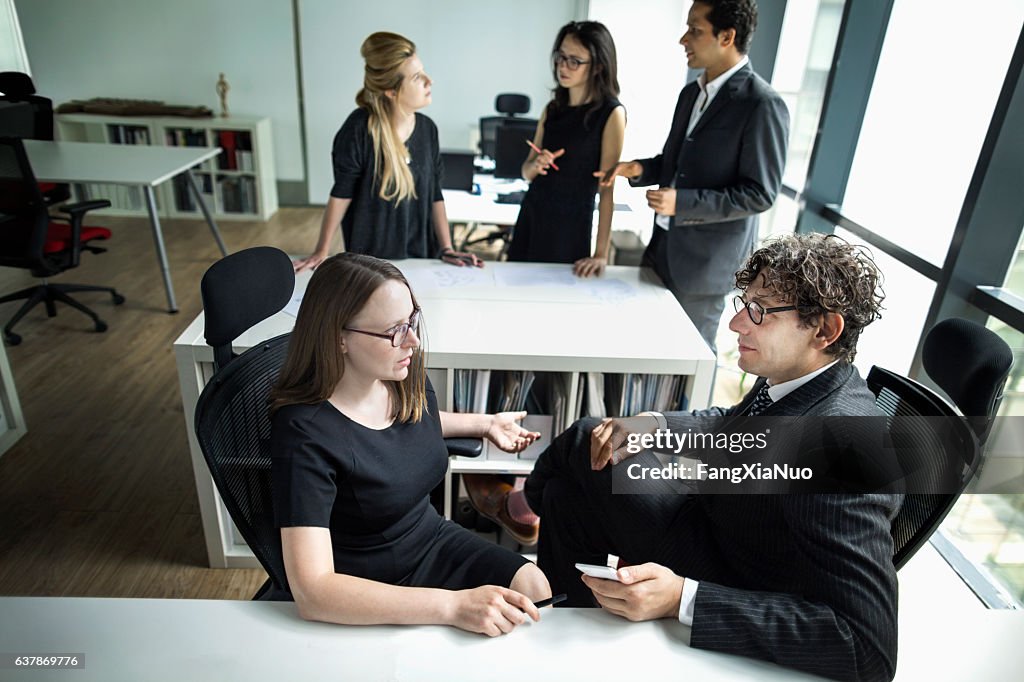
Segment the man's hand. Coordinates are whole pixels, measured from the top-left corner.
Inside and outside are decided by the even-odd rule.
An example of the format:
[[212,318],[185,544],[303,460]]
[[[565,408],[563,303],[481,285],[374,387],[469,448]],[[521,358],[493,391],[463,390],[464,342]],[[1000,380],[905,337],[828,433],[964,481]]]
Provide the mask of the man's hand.
[[594,171],[593,176],[599,178],[599,187],[612,187],[615,176],[622,176],[630,179],[634,179],[640,176],[643,172],[643,167],[638,161],[630,161],[628,162],[620,162],[608,169],[604,170]]
[[591,462],[592,470],[602,470],[609,461],[616,464],[631,456],[625,449],[626,440],[629,434],[654,433],[658,427],[658,421],[652,416],[637,416],[626,418],[604,418],[599,425],[595,427],[591,434]]
[[676,189],[672,188],[661,188],[654,190],[648,190],[646,193],[649,207],[654,210],[657,214],[665,216],[674,216],[676,212]]
[[680,605],[684,579],[665,567],[652,562],[618,569],[618,575],[621,582],[601,579],[583,575],[582,580],[590,588],[601,607],[616,615],[635,622],[664,618],[677,618]]

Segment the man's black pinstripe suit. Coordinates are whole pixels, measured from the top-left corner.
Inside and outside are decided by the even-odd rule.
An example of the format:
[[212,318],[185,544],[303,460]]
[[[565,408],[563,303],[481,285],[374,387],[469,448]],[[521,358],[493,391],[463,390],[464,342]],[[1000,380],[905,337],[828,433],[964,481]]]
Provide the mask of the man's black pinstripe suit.
[[[597,420],[581,420],[555,440],[539,459],[526,485],[527,500],[542,517],[538,563],[550,579],[553,591],[569,593],[568,605],[594,605],[592,595],[573,566],[576,561],[603,564],[607,553],[617,554],[630,563],[656,562],[700,583],[694,604],[691,646],[770,660],[786,666],[838,679],[891,679],[895,671],[897,640],[897,584],[889,525],[901,502],[900,495],[611,495],[611,467],[595,473],[589,466],[589,437]],[[764,416],[879,416],[873,396],[853,366],[842,361],[763,411]],[[736,407],[665,415],[671,430],[684,431],[695,418],[742,414],[764,382],[762,378]]]

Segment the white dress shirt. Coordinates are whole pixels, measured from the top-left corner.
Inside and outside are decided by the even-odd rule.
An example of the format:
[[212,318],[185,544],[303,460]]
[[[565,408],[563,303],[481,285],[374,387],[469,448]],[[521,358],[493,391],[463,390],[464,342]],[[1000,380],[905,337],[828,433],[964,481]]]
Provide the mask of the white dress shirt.
[[[690,135],[696,126],[704,112],[727,81],[739,70],[749,62],[749,57],[745,55],[737,64],[710,82],[706,82],[706,72],[700,74],[697,81],[700,91],[694,104],[687,129],[686,136]],[[656,214],[656,224],[663,229],[669,230],[672,217]],[[672,188],[676,184],[673,178]]]

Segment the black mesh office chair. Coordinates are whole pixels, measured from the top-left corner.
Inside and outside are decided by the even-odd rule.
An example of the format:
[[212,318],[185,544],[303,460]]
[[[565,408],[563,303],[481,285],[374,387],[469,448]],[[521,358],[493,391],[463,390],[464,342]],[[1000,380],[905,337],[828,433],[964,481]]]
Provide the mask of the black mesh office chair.
[[[495,100],[495,110],[502,115],[482,117],[479,119],[480,131],[480,151],[482,155],[494,159],[497,129],[510,119],[514,119],[518,115],[528,113],[530,108],[530,99],[527,95],[512,93],[498,94]],[[537,120],[533,120],[534,126]]]
[[[899,451],[917,460],[902,463],[907,470],[918,468],[916,487],[927,485],[944,492],[933,494],[911,493],[906,495],[902,507],[891,525],[894,547],[894,565],[900,569],[932,535],[978,470],[989,425],[995,414],[1012,361],[1010,349],[998,336],[981,326],[964,320],[953,319],[937,324],[925,338],[923,359],[924,369],[968,417],[964,418],[936,393],[914,381],[874,366],[867,377],[868,386],[876,396],[876,404],[894,420],[893,440]],[[918,417],[939,417],[943,420],[912,419]]]
[[[54,124],[52,100],[37,94],[34,84],[27,73],[8,71],[0,73],[0,101],[21,102],[28,104],[32,110],[32,119],[31,128],[24,137],[39,140],[54,140]],[[68,200],[71,195],[69,185],[45,182],[39,184],[44,201],[50,206]],[[0,135],[5,134],[0,130]]]
[[126,300],[113,287],[59,283],[48,283],[46,279],[79,265],[81,251],[86,250],[97,254],[106,251],[90,242],[110,239],[111,233],[107,228],[82,225],[87,211],[110,206],[107,200],[95,200],[66,205],[60,210],[68,216],[69,223],[56,222],[51,219],[20,139],[0,137],[0,266],[28,269],[34,277],[42,278],[43,283],[0,297],[0,303],[26,299],[24,303],[3,328],[4,338],[9,345],[18,345],[22,339],[12,329],[30,310],[40,303],[45,303],[48,316],[56,316],[56,302],[61,302],[78,310],[92,319],[96,332],[105,332],[108,326],[96,313],[69,295],[74,292],[101,291],[111,295],[116,306]]
[[[205,339],[213,348],[216,373],[206,386],[197,402],[194,420],[196,437],[216,487],[235,525],[269,577],[253,598],[260,600],[290,600],[279,530],[274,525],[271,486],[270,425],[267,399],[286,358],[290,334],[279,335],[234,357],[231,347],[234,340],[252,326],[281,310],[289,302],[295,284],[291,260],[281,251],[270,247],[256,247],[230,254],[209,268],[201,283],[205,320]],[[482,441],[471,439],[447,439],[450,455],[480,456]]]

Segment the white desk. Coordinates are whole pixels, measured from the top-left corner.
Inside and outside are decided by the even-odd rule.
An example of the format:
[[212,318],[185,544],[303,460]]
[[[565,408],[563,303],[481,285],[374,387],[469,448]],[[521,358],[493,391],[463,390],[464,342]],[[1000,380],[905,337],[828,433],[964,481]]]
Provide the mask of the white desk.
[[[521,626],[508,635],[491,639],[442,626],[342,626],[302,621],[293,604],[239,601],[0,597],[0,649],[4,653],[84,653],[84,670],[52,670],[0,669],[0,680],[162,681],[243,680],[247,682],[298,680],[356,680],[360,682],[426,680],[501,680],[554,681],[709,680],[727,681],[819,679],[765,662],[689,648],[687,627],[670,620],[634,624],[596,609],[542,609],[542,621]],[[1020,644],[1024,639],[1024,612],[979,610],[952,622],[918,613],[900,613],[897,681],[1019,680],[1022,664]]]
[[[425,314],[427,365],[442,409],[452,410],[455,369],[507,369],[540,371],[674,374],[688,377],[685,394],[692,409],[708,405],[714,368],[714,357],[670,293],[645,271],[633,267],[611,266],[599,281],[573,279],[570,265],[488,262],[483,270],[455,268],[435,260],[408,260],[395,262],[409,279]],[[257,566],[247,547],[236,544],[230,521],[215,490],[193,432],[194,409],[201,390],[213,374],[212,353],[203,336],[204,316],[200,314],[174,343],[192,459],[210,563],[213,567]],[[292,329],[295,319],[283,311],[250,329],[234,342],[236,353]],[[451,465],[445,481],[445,508],[451,509],[451,473],[474,471],[524,472],[533,467],[530,461],[479,462],[468,460]],[[508,281],[526,273],[536,286],[511,286]],[[567,405],[576,406],[576,380],[571,380]],[[303,291],[311,276],[307,272],[297,278],[297,292]]]
[[174,147],[135,145],[114,145],[72,142],[24,140],[24,145],[37,180],[65,183],[108,183],[140,186],[145,196],[157,255],[167,296],[169,312],[174,313],[178,310],[174,294],[154,192],[155,187],[180,174],[184,175],[222,253],[227,253],[216,224],[190,171],[191,168],[219,154],[220,148],[196,147]]
[[[516,191],[526,191],[530,185],[522,180],[496,180],[492,176],[474,175],[474,182],[480,186],[481,193],[476,195],[461,190],[442,190],[449,224],[465,223],[471,227],[464,241],[469,239],[477,226],[484,224],[502,226],[514,226],[519,215],[520,205],[499,203],[494,200],[498,195]],[[623,191],[617,194],[616,208],[612,220],[612,229],[630,231],[639,235],[649,228],[654,216],[645,201],[641,206],[622,202]],[[592,224],[596,227],[598,220],[598,212],[595,207]]]

